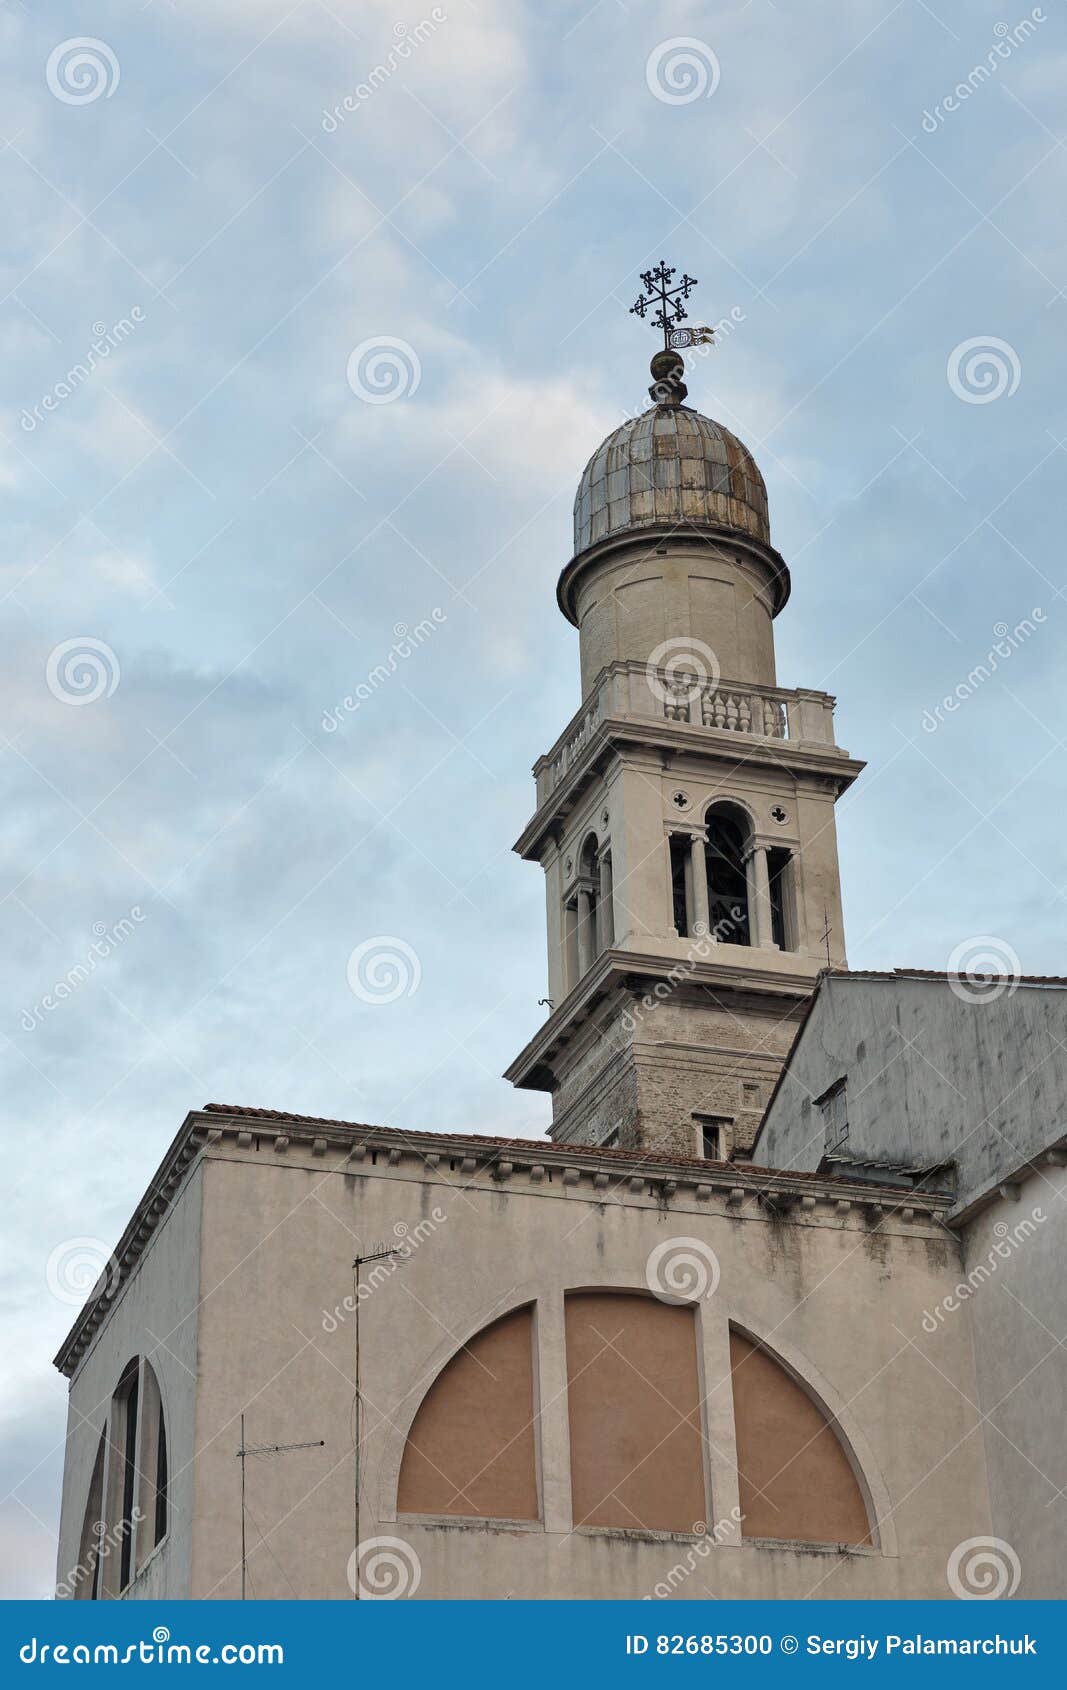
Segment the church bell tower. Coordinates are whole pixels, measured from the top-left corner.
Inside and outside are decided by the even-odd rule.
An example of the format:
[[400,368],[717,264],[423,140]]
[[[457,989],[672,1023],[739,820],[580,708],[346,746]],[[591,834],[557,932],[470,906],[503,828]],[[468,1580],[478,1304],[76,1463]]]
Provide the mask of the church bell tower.
[[574,507],[574,553],[557,586],[559,608],[579,632],[582,703],[554,745],[535,765],[536,811],[514,848],[546,875],[550,1016],[506,1073],[519,1086],[552,1092],[554,1141],[723,1157],[747,1151],[820,967],[844,964],[834,804],[864,767],[834,742],[834,699],[822,691],[777,687],[772,623],[791,592],[788,566],[771,544],[765,483],[750,453],[729,430],[687,405],[680,347],[711,339],[711,330],[677,328],[693,281],[660,263],[633,309],[663,330],[664,348],[652,359],[651,407],[604,439],[581,475]]

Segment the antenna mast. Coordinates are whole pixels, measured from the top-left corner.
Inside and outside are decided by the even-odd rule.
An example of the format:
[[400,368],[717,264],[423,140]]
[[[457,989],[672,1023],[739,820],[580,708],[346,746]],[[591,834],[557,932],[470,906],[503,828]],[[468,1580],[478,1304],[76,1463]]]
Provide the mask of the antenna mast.
[[241,1600],[246,1600],[247,1568],[246,1531],[246,1464],[248,1456],[272,1456],[298,1450],[325,1447],[325,1439],[307,1441],[250,1446],[246,1444],[245,1427],[245,1417],[242,1412],[240,1419],[241,1441],[236,1454],[241,1463]]
[[355,1396],[354,1462],[355,1469],[354,1526],[355,1576],[352,1580],[354,1598],[358,1600],[360,1595],[359,1551],[360,1537],[360,1494],[362,1478],[361,1461],[362,1421],[359,1275],[364,1265],[399,1255],[399,1249],[380,1244],[364,1255],[357,1255],[352,1262],[354,1281],[354,1374]]

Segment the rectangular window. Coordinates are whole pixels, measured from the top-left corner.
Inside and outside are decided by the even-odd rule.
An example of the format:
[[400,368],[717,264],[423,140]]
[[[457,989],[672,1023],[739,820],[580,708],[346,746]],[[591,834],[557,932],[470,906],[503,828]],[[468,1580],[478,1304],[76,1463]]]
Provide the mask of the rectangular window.
[[706,1115],[695,1115],[694,1119],[697,1125],[700,1148],[699,1153],[705,1160],[723,1160],[733,1124],[732,1118]]
[[669,838],[673,923],[679,938],[688,937],[687,892],[687,863],[690,847],[689,836],[671,834]]
[[792,875],[790,850],[772,847],[768,852],[768,864],[772,935],[775,944],[782,950],[794,950],[791,889]]
[[838,1149],[848,1140],[849,1132],[846,1079],[840,1079],[815,1103],[821,1112],[824,1125],[824,1143],[826,1152],[831,1153]]

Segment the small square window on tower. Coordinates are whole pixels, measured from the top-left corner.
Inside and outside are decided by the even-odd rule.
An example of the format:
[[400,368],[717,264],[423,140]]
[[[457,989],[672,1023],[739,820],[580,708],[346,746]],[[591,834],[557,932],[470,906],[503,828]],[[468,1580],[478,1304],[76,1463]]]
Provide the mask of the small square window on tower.
[[848,1138],[849,1130],[846,1079],[842,1078],[816,1101],[822,1115],[824,1126],[824,1145],[826,1153],[832,1153],[841,1148]]
[[706,1160],[725,1160],[734,1120],[729,1117],[697,1114],[693,1117],[696,1125],[699,1155]]

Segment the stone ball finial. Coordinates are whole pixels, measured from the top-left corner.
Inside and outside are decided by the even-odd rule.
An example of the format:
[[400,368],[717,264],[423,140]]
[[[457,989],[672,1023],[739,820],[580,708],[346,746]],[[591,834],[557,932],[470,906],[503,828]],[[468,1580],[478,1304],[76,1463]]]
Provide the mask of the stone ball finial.
[[654,404],[676,406],[682,404],[687,396],[688,390],[684,380],[684,361],[677,351],[661,350],[654,355],[650,363],[650,372],[654,380],[648,390]]

